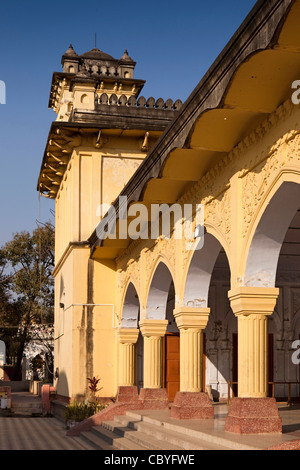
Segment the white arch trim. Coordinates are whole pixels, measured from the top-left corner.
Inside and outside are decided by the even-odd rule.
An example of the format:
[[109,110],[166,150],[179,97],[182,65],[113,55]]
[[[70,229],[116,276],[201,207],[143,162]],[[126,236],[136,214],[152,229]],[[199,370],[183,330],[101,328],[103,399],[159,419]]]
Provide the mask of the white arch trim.
[[300,205],[300,184],[293,182],[284,182],[279,188],[267,206],[263,215],[255,231],[251,244],[247,260],[245,275],[245,286],[250,287],[275,287],[277,266],[281,248],[288,228]]
[[153,276],[148,295],[146,310],[146,318],[153,320],[166,320],[166,310],[170,287],[173,280],[172,274],[169,269],[165,263],[161,261],[157,266],[155,272]]
[[131,281],[128,285],[124,301],[122,312],[121,324],[121,328],[138,328],[139,313],[140,309],[140,304],[137,292],[134,285]]
[[208,296],[211,278],[216,261],[222,247],[219,241],[211,234],[207,233],[204,238],[204,244],[202,249],[194,252],[189,268],[186,280],[184,299],[184,305],[188,307],[207,308],[208,304]]

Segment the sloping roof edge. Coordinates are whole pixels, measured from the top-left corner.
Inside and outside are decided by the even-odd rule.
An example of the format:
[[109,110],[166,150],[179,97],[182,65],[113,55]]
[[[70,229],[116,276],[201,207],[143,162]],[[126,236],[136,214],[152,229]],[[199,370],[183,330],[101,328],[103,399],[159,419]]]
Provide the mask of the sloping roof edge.
[[[266,49],[271,46],[280,25],[285,19],[294,0],[259,0],[204,76],[183,105],[176,119],[170,124],[122,191],[119,196],[126,196],[128,205],[134,201],[139,201],[145,185],[149,179],[158,177],[161,168],[165,160],[173,149],[177,147],[184,148],[192,127],[201,114],[207,110],[217,108],[221,103],[228,86],[240,65],[249,57],[256,52]],[[95,230],[89,240],[93,251],[96,246],[102,246],[97,236],[98,230]],[[117,216],[119,213],[119,197],[113,203]],[[98,227],[101,233],[101,221]],[[108,217],[104,223],[108,223]]]

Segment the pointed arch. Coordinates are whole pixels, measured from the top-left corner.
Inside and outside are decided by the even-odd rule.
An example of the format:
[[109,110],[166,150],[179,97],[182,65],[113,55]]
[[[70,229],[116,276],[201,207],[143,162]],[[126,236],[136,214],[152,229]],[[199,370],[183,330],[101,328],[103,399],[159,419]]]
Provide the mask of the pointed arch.
[[217,259],[220,253],[222,246],[218,239],[210,233],[205,233],[203,248],[195,251],[191,259],[187,273],[184,292],[184,305],[189,307],[208,308],[208,296],[212,273]]
[[138,294],[134,284],[132,281],[129,281],[126,291],[125,295],[122,309],[121,324],[121,328],[138,328],[139,315],[140,311],[140,303]]
[[173,281],[175,285],[170,269],[164,261],[159,260],[154,271],[150,284],[147,300],[146,309],[146,319],[153,319],[166,320],[166,311],[170,288]]
[[264,201],[262,214],[258,221],[249,247],[245,270],[244,285],[248,287],[275,287],[277,268],[281,248],[286,234],[290,224],[300,206],[300,186],[299,182],[289,181],[279,181],[275,188],[275,192],[270,190]]

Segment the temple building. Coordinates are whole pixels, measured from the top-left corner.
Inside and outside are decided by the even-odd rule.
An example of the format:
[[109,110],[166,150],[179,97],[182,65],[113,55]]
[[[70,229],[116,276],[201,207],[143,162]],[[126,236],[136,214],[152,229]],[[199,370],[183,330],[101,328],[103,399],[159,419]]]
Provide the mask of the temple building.
[[[58,115],[50,130],[38,182],[38,190],[46,197],[55,199],[56,225],[55,310],[55,385],[58,398],[66,401],[85,397],[88,390],[87,376],[101,377],[102,397],[117,397],[123,393],[137,393],[142,407],[171,407],[172,416],[178,419],[214,417],[211,400],[220,401],[234,395],[225,428],[232,432],[253,431],[253,416],[256,432],[280,432],[281,425],[274,397],[300,396],[299,364],[295,359],[295,343],[300,337],[300,113],[297,91],[300,86],[300,0],[259,1],[185,102],[141,97],[145,81],[134,78],[135,63],[126,52],[117,60],[97,48],[78,56],[71,45],[62,58],[62,71],[53,74],[49,105]],[[162,230],[154,238],[150,232],[153,207],[160,208],[158,223],[169,212],[182,207],[182,215],[171,219],[169,236]],[[184,207],[193,207],[190,221],[192,238],[184,230]],[[198,232],[197,206],[203,209],[204,231]],[[139,227],[139,236],[130,236],[134,228]],[[181,237],[176,236],[178,224],[181,228]]]

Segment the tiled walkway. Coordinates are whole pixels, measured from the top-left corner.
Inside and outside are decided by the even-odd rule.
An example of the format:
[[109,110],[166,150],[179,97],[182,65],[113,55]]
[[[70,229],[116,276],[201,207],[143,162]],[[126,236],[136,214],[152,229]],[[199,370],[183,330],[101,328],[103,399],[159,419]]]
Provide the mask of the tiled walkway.
[[41,398],[28,392],[18,392],[12,394],[12,410],[14,410],[12,417],[8,416],[0,416],[0,450],[85,450],[90,448],[78,440],[66,436],[66,430],[63,422],[51,417],[31,417],[30,413],[41,410]]
[[66,431],[62,423],[54,418],[45,418],[41,417],[37,418],[25,417],[0,417],[0,450],[84,450],[88,448],[78,441],[72,438],[66,436]]
[[[0,417],[0,450],[91,450],[91,448],[80,439],[66,436],[66,430],[63,423],[55,418],[47,417],[33,417],[16,414],[14,417]],[[267,448],[292,439],[300,439],[300,405],[289,408],[285,406],[279,406],[279,410],[283,425],[283,434],[281,438],[278,436],[245,436],[241,439],[254,447],[259,441],[261,448]],[[212,433],[215,438],[224,438],[238,441],[242,438],[234,435],[224,434],[223,425],[227,410],[227,405],[215,405],[215,417],[213,430],[205,429],[208,434]],[[188,428],[191,430],[196,426],[195,422],[181,421],[176,424]],[[22,396],[19,394],[16,401],[37,400],[37,397]],[[162,419],[162,413],[158,412],[158,419]],[[152,415],[156,417],[154,410]],[[263,446],[261,442],[266,441]]]

